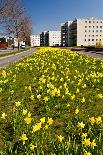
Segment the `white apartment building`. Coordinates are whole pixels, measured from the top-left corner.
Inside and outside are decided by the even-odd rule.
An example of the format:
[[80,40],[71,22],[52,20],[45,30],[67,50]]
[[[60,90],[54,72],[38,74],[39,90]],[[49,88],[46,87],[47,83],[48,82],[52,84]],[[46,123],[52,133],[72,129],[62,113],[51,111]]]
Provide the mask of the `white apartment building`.
[[32,47],[35,46],[40,46],[40,35],[31,35],[30,38],[31,45]]
[[47,31],[45,34],[45,45],[48,46],[61,46],[61,31]]
[[[67,40],[65,40],[69,43],[67,44],[66,45],[69,46],[82,46],[80,45],[87,46],[95,46],[98,42],[102,42],[100,43],[103,44],[103,19],[89,18],[85,18],[87,19],[75,19],[75,20],[71,22],[72,21],[68,21],[69,23],[67,27],[66,23],[68,22],[65,23],[64,28],[66,28],[66,33],[67,33],[65,37],[67,37]],[[63,29],[61,26],[62,41],[63,43]],[[68,34],[68,38],[67,36]],[[64,45],[65,47],[65,43]]]

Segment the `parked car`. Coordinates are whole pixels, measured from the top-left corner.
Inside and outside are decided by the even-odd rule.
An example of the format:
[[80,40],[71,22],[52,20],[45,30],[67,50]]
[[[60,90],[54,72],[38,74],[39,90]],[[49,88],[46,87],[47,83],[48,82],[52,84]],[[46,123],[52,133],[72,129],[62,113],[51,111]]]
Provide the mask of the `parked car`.
[[26,46],[23,44],[22,43],[20,47],[23,49],[25,49]]

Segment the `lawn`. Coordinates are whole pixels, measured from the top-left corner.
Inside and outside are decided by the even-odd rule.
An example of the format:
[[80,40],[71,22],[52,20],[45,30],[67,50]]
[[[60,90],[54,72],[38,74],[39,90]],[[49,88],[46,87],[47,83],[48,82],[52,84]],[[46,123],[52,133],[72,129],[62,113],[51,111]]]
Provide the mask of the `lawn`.
[[0,71],[0,151],[1,155],[103,155],[103,122],[102,124],[103,116],[103,60],[95,58],[90,57],[82,54],[75,53],[71,51],[63,49],[51,48],[41,48],[30,56],[12,66],[6,68]]

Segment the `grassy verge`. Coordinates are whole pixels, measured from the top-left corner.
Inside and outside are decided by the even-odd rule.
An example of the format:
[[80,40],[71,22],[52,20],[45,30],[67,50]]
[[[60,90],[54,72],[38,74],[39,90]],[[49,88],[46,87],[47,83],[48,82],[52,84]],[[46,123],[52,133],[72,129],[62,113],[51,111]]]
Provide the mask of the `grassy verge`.
[[1,71],[0,76],[0,135],[0,150],[2,155],[70,155],[103,155],[103,125],[102,121],[103,117],[103,61],[99,59],[94,59],[87,56],[76,53],[66,50],[62,49],[50,48],[41,48],[29,57],[24,59],[23,61],[17,63],[11,67]]
[[24,49],[22,49],[18,51],[11,52],[2,54],[0,54],[0,57],[8,56],[11,55],[23,52],[24,51],[26,51],[30,49],[30,47]]

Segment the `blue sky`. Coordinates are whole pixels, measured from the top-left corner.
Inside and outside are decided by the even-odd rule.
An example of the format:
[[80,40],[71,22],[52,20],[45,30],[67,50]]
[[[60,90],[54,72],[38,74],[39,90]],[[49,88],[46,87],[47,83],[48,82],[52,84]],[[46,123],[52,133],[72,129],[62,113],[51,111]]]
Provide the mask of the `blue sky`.
[[23,1],[27,8],[28,12],[29,15],[31,16],[33,25],[33,34],[37,34],[43,32],[41,31],[50,30],[59,30],[60,28],[60,23],[64,22],[70,19],[81,18],[89,17],[93,17],[102,18],[103,16],[103,0],[23,0]]

